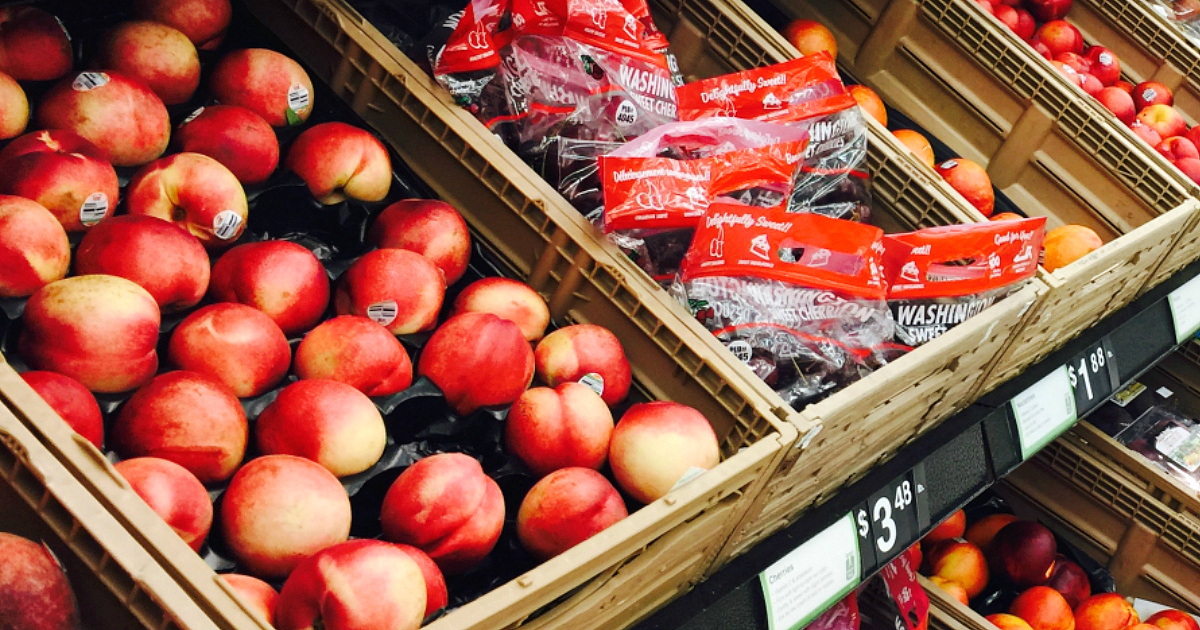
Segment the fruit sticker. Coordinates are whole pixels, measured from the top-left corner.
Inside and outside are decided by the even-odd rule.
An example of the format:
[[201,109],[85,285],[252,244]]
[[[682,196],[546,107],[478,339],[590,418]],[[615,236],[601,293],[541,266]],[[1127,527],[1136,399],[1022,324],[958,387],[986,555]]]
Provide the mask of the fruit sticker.
[[291,85],[287,93],[288,108],[285,114],[289,125],[297,125],[303,122],[299,115],[311,106],[311,96],[309,90],[303,85],[297,83]]
[[109,208],[109,202],[106,194],[102,192],[94,192],[87,197],[81,207],[80,212],[80,219],[82,224],[86,227],[90,227],[96,224],[103,219],[107,215]]
[[599,396],[602,396],[604,391],[604,380],[602,375],[593,372],[586,374],[579,379],[579,383],[589,388]]
[[190,123],[200,116],[204,111],[205,107],[201,106],[194,111],[190,114],[182,121],[181,126]]
[[614,119],[620,126],[628,126],[636,123],[638,116],[637,108],[630,101],[626,100],[621,102],[617,109]]
[[235,238],[240,235],[243,224],[243,219],[238,213],[232,210],[224,210],[216,215],[213,220],[213,234],[222,240],[229,240]]
[[85,92],[92,90],[105,85],[111,80],[106,73],[100,72],[81,72],[75,79],[72,84],[73,90]]
[[396,301],[389,300],[371,304],[367,308],[367,317],[381,325],[387,326],[394,322],[398,314],[398,305]]

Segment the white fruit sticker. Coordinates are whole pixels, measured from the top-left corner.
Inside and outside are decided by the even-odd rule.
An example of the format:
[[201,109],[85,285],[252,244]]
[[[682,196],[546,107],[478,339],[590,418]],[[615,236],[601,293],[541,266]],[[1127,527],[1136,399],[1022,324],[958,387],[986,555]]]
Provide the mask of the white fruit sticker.
[[374,303],[368,306],[367,311],[368,318],[383,326],[387,326],[394,322],[398,313],[398,306],[396,302],[390,300],[381,302]]
[[958,166],[958,162],[955,160],[947,160],[940,165],[940,168],[947,169],[952,169]]
[[80,220],[83,225],[89,227],[94,225],[100,221],[107,215],[109,208],[109,202],[106,194],[102,192],[94,192],[87,197],[81,207],[80,212]]
[[222,240],[228,240],[239,235],[243,220],[239,214],[231,210],[226,210],[219,213],[214,217],[213,224],[213,230],[215,235]]
[[593,391],[598,395],[603,395],[604,387],[604,379],[599,373],[589,373],[581,377],[578,382],[584,385]]
[[298,113],[308,108],[310,101],[310,97],[309,90],[304,86],[298,83],[293,85],[289,88],[288,95],[288,106],[293,112]]
[[77,91],[88,91],[106,85],[110,80],[108,75],[102,72],[81,72],[75,79],[72,84],[73,89]]
[[626,100],[621,102],[616,111],[615,118],[616,122],[623,126],[628,126],[633,124],[637,121],[638,115],[637,109],[632,102]]
[[730,343],[727,347],[738,359],[745,363],[749,363],[753,354],[752,348],[749,342],[745,340],[737,340]]
[[185,125],[192,122],[204,112],[205,107],[201,106],[194,111],[185,118],[182,122],[183,125]]
[[1157,95],[1157,91],[1153,88],[1145,88],[1142,93],[1142,97],[1143,101],[1148,102],[1153,101]]
[[1112,54],[1108,52],[1099,53],[1098,60],[1101,65],[1107,66],[1112,65],[1114,58]]

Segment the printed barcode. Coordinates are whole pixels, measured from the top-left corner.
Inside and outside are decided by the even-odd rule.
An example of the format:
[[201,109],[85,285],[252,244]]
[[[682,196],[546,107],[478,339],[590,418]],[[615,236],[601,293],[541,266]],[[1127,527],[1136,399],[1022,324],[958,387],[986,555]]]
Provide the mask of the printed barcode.
[[398,306],[396,302],[392,301],[387,301],[369,305],[367,309],[367,316],[374,321],[385,326],[390,324],[395,320],[398,313]]
[[109,78],[105,73],[95,72],[83,72],[78,75],[72,84],[74,89],[78,91],[88,91],[104,85],[109,82]]
[[81,207],[80,212],[80,219],[82,224],[89,227],[97,223],[104,218],[107,214],[109,206],[107,196],[101,192],[96,192],[87,197]]
[[228,240],[238,235],[242,222],[241,216],[232,210],[225,210],[218,214],[214,219],[213,226],[214,233],[220,240]]

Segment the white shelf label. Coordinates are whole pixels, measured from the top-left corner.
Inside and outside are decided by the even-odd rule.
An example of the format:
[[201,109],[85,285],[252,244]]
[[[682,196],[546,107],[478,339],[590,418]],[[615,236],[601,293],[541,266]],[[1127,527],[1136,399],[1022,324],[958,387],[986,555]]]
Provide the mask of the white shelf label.
[[1200,329],[1200,276],[1191,280],[1175,290],[1168,295],[1168,302],[1172,315],[1172,319],[1176,335],[1176,343],[1182,343]]
[[1069,372],[1066,365],[1057,369],[1012,399],[1012,407],[1016,420],[1022,452],[1022,458],[1027,459],[1075,423],[1077,416],[1075,397],[1071,386]]
[[796,630],[806,625],[851,591],[859,582],[862,571],[858,545],[858,538],[852,514],[847,515],[776,562],[760,575],[767,612],[769,630]]

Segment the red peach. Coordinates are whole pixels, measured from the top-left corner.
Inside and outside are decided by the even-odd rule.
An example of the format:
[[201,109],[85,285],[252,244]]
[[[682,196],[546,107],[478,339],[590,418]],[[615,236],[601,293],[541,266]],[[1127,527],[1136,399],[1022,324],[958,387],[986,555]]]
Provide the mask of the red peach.
[[1194,182],[1200,183],[1200,159],[1190,158],[1180,158],[1173,163],[1182,173]]
[[1104,86],[1099,79],[1089,73],[1080,75],[1081,88],[1087,95],[1095,97],[1104,89]]
[[601,326],[590,324],[578,324],[565,327],[553,332],[537,344],[535,354],[538,378],[553,388],[564,382],[579,381],[596,390],[610,407],[625,399],[632,381],[631,369],[620,342],[612,332]]
[[1185,135],[1185,137],[1188,139],[1200,149],[1200,125],[1191,127]]
[[1072,608],[1076,608],[1091,595],[1090,581],[1086,572],[1077,564],[1059,553],[1056,557],[1051,575],[1047,585],[1061,593]]
[[168,347],[169,360],[176,366],[212,377],[227,386],[237,397],[253,397],[263,394],[281,382],[286,375],[291,359],[290,347],[285,336],[269,317],[257,310],[241,304],[217,303],[197,310],[177,325],[171,336]]
[[256,443],[262,454],[286,454],[307,458],[323,466],[339,478],[366,471],[379,460],[387,443],[387,430],[380,412],[366,395],[347,384],[325,379],[309,379],[292,383],[281,390],[275,400],[262,411],[254,428]]
[[1066,64],[1080,74],[1085,74],[1091,72],[1092,62],[1089,58],[1077,53],[1071,52],[1063,52],[1055,55],[1054,61],[1058,61]]
[[172,223],[148,216],[123,215],[108,219],[87,232],[76,252],[76,271],[81,274],[106,274],[126,278],[145,288],[153,297],[163,312],[180,311],[196,305],[203,297],[208,287],[210,273],[208,255],[199,240]]
[[405,552],[420,568],[426,587],[426,608],[424,616],[428,618],[432,614],[448,605],[448,590],[443,574],[436,564],[425,552],[413,546],[396,543],[391,543]]
[[1152,104],[1140,110],[1136,118],[1146,126],[1153,129],[1164,139],[1180,135],[1186,132],[1187,128],[1186,122],[1178,111],[1170,105],[1158,104]]
[[1153,148],[1163,141],[1162,136],[1154,129],[1145,124],[1140,119],[1135,119],[1129,126],[1132,132]]
[[1008,612],[1026,621],[1033,630],[1074,630],[1075,624],[1073,613],[1063,596],[1055,590],[1045,586],[1034,586],[1020,593],[1012,602]]
[[1145,620],[1145,623],[1157,626],[1163,630],[1200,630],[1200,624],[1198,624],[1195,618],[1188,614],[1175,609],[1166,609],[1153,614]]
[[831,31],[824,25],[817,21],[805,19],[796,19],[786,25],[782,33],[785,38],[803,55],[808,55],[820,51],[827,51],[833,59],[837,58],[837,42]]
[[1074,609],[1075,625],[1077,630],[1123,630],[1140,622],[1139,616],[1131,604],[1126,601],[1122,595],[1115,593],[1101,593],[1088,597]]
[[994,14],[995,5],[989,0],[973,0],[979,6],[980,6],[983,11],[989,14]]
[[975,545],[982,550],[986,551],[997,532],[1007,525],[1018,520],[1014,514],[998,513],[986,516],[971,524],[966,530],[964,536],[967,541]]
[[274,612],[278,598],[278,593],[271,585],[260,579],[247,575],[228,573],[220,576],[226,583],[243,601],[251,610],[259,614],[269,625],[274,625]]
[[275,51],[264,49],[240,49],[226,54],[211,71],[210,86],[213,95],[221,104],[245,107],[256,113],[274,127],[302,124],[312,112],[314,93],[312,83],[307,73],[296,61]]
[[930,582],[934,584],[949,596],[965,606],[969,605],[969,597],[964,587],[956,582],[937,575],[929,577]]
[[70,38],[61,22],[53,15],[41,9],[26,5],[12,5],[0,8],[0,71],[8,74],[18,81],[44,81],[58,79],[71,71],[73,60],[73,53]]
[[211,298],[219,302],[235,302],[256,308],[272,319],[286,335],[293,336],[311,328],[320,321],[328,307],[330,294],[330,282],[324,267],[311,251],[300,245],[287,241],[271,240],[238,245],[223,254],[212,267]]
[[1077,28],[1064,20],[1054,19],[1045,22],[1036,32],[1034,38],[1042,42],[1050,51],[1055,56],[1065,52],[1082,53],[1084,46],[1083,37]]
[[429,330],[435,326],[445,292],[444,275],[427,259],[413,252],[397,249],[381,249],[369,252],[356,260],[341,277],[335,292],[334,302],[338,314],[366,316],[384,326],[396,336]]
[[614,424],[611,412],[601,398],[585,385],[569,382],[560,385],[555,389],[539,387],[525,391],[513,405],[508,414],[505,429],[505,442],[509,451],[517,456],[539,477],[558,469],[570,467],[583,467],[599,470],[606,462]]
[[28,98],[19,83],[9,75],[0,72],[0,140],[6,140],[20,135],[27,127],[30,115],[30,108]]
[[1010,30],[1015,32],[1019,26],[1019,17],[1015,8],[1007,5],[996,5],[993,10],[993,15]]
[[1129,125],[1136,119],[1136,111],[1132,97],[1128,93],[1117,87],[1106,87],[1096,94],[1097,100],[1124,124]]
[[1028,623],[1023,619],[1019,617],[1005,613],[996,613],[986,617],[987,620],[1001,630],[1032,630]]
[[1157,151],[1170,161],[1174,162],[1180,159],[1185,158],[1200,159],[1200,151],[1192,141],[1184,136],[1175,136],[1166,139],[1161,143],[1155,147]]
[[517,533],[522,545],[537,558],[545,560],[558,555],[604,530],[628,516],[628,511],[618,492],[604,476],[589,468],[570,467],[555,471],[538,481],[523,499],[517,517]]
[[1090,72],[1105,86],[1112,86],[1120,79],[1121,65],[1116,55],[1109,49],[1099,46],[1089,46],[1083,54],[1093,63]]
[[1034,37],[1038,25],[1030,12],[1023,8],[1017,7],[1017,25],[1014,31],[1017,36],[1024,40],[1028,40]]
[[989,567],[993,575],[1001,579],[1005,579],[1022,588],[1045,584],[1050,577],[1057,549],[1057,544],[1053,534],[1049,529],[1038,523],[1030,521],[1014,521],[997,532],[988,549]]
[[1067,14],[1072,6],[1074,0],[1026,0],[1025,4],[1034,16],[1043,21],[1059,20]]
[[139,166],[155,160],[167,149],[170,135],[170,122],[164,103],[144,83],[119,73],[88,71],[69,76],[58,83],[45,95],[37,112],[37,121],[44,128],[70,130],[85,138],[102,150],[110,162],[116,166]]
[[990,216],[994,210],[994,192],[989,175],[983,167],[973,161],[962,158],[957,158],[940,163],[935,169],[949,185],[961,195],[985,217]]
[[51,283],[63,279],[69,270],[71,252],[67,234],[52,213],[35,201],[16,196],[0,195],[0,297],[24,297]]
[[448,286],[460,279],[467,269],[471,253],[471,243],[468,228],[461,215],[450,205],[437,200],[407,199],[391,204],[381,212],[368,232],[367,239],[370,244],[383,248],[395,248],[413,251],[427,258],[443,271]]
[[103,419],[97,401],[82,383],[65,375],[47,371],[26,371],[19,376],[76,432],[85,438],[99,449],[103,447]]
[[389,192],[392,176],[390,158],[386,148],[375,136],[363,129],[342,122],[327,122],[309,128],[293,141],[286,158],[286,166],[304,181],[315,198],[322,204],[331,205],[350,199],[373,202],[382,200]]
[[953,581],[963,586],[969,598],[973,598],[982,593],[988,582],[989,574],[988,565],[983,552],[971,543],[951,539],[936,544],[929,549],[926,559],[929,565],[931,574]]
[[4,620],[6,627],[16,630],[73,630],[80,627],[80,616],[73,591],[62,566],[47,546],[7,532],[0,532],[0,619]]
[[143,82],[167,105],[176,105],[187,102],[196,90],[200,80],[200,63],[196,48],[185,34],[167,25],[149,21],[134,21],[120,24],[105,34],[100,42],[96,60],[97,66],[124,74]]
[[279,163],[280,149],[274,130],[262,117],[247,108],[229,105],[213,105],[199,109],[187,118],[176,130],[174,140],[180,151],[200,153],[213,158],[228,168],[243,185],[264,183],[275,170]]
[[1047,45],[1035,37],[1032,37],[1027,41],[1032,49],[1041,56],[1048,61],[1052,60],[1054,55]]
[[112,213],[118,203],[119,183],[116,172],[103,152],[89,141],[70,131],[60,129],[32,132],[13,140],[0,154],[0,192],[25,197],[39,202],[54,214],[67,231],[76,232],[92,227]]
[[211,50],[219,46],[229,25],[232,15],[232,9],[229,0],[134,0],[134,12],[139,18],[162,23],[182,31],[199,50]]
[[517,324],[527,341],[536,342],[542,338],[549,323],[550,316],[547,304],[541,296],[527,284],[506,278],[493,277],[479,280],[467,286],[454,301],[452,315],[468,312],[487,312]]
[[667,494],[677,483],[694,469],[707,470],[717,465],[720,459],[718,440],[712,426],[700,412],[686,405],[665,401],[635,404],[628,409],[614,428],[609,449],[610,465],[617,483],[623,490],[638,501],[649,503]]
[[1049,63],[1063,76],[1071,83],[1082,89],[1084,81],[1083,75],[1080,75],[1072,66],[1060,61],[1054,60]]
[[233,243],[242,234],[248,214],[248,205],[244,190],[235,176],[219,162],[205,155],[194,153],[177,153],[147,165],[138,172],[128,186],[126,203],[129,214],[147,215],[174,222],[198,238],[207,247],[223,247]]
[[188,470],[169,460],[153,457],[137,457],[120,461],[114,465],[115,470],[127,481],[134,492],[195,551],[199,551],[211,528],[213,517],[213,506],[207,491],[201,482]]
[[1136,108],[1139,112],[1149,106],[1157,104],[1168,105],[1173,105],[1173,92],[1165,85],[1161,83],[1152,81],[1147,81],[1138,84],[1133,88],[1132,95]]
[[440,388],[449,406],[459,415],[467,415],[482,407],[511,404],[530,385],[534,371],[534,354],[516,324],[487,313],[465,313],[452,317],[436,330],[424,347],[418,362],[418,373],[429,378]]
[[368,318],[355,316],[339,316],[322,323],[307,334],[297,348],[294,360],[294,370],[300,379],[330,379],[347,384],[369,396],[388,396],[408,388],[412,381],[412,365],[403,345],[386,329]]
[[1124,91],[1132,96],[1133,92],[1135,86],[1131,83],[1127,81],[1122,80],[1118,80],[1112,86]]
[[960,509],[954,512],[945,520],[939,524],[922,539],[922,543],[931,544],[944,540],[962,538],[966,528],[966,519],[964,511]]

